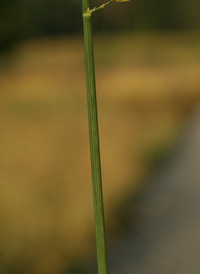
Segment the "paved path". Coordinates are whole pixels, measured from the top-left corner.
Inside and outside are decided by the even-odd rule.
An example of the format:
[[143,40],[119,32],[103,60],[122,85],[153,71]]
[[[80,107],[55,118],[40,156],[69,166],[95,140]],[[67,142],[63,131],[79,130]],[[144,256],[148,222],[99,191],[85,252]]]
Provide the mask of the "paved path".
[[114,274],[200,274],[200,110],[195,113],[194,118],[189,125],[188,132],[179,148],[175,157],[169,161],[168,166],[153,179],[153,185],[141,198],[139,202],[139,229],[127,233],[109,252],[109,273]]

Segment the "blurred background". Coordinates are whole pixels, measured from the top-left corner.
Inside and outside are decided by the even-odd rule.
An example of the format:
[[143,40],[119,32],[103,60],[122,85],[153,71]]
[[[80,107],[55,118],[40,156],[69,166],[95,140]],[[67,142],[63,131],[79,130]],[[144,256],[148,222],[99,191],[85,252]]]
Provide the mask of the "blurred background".
[[[88,133],[81,6],[81,0],[28,0],[0,0],[0,166],[0,272],[7,274],[51,274],[86,273],[96,259]],[[136,0],[125,4],[116,3],[96,13],[93,19],[99,116],[100,136],[107,237],[109,246],[120,237],[121,232],[128,224],[128,201],[139,193],[152,172],[158,169],[180,137],[188,118],[199,103],[200,95],[200,2],[196,0],[170,0],[166,1],[152,0]],[[99,6],[103,1],[93,0],[91,6]]]

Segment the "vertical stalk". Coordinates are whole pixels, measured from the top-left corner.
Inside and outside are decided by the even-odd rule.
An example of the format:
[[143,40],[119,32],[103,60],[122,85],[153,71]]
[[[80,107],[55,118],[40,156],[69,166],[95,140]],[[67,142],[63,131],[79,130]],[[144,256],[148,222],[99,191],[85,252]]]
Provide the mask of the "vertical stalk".
[[107,274],[107,264],[106,245],[105,234],[104,213],[103,200],[102,185],[101,168],[100,153],[99,140],[98,123],[97,104],[96,95],[95,72],[94,59],[93,46],[92,23],[91,12],[89,8],[89,0],[82,0],[83,17],[84,33],[85,57],[86,78],[87,90],[88,113],[89,127],[90,144],[91,164],[92,173],[93,193],[94,211],[95,219],[96,241],[97,251],[98,273],[101,274]]

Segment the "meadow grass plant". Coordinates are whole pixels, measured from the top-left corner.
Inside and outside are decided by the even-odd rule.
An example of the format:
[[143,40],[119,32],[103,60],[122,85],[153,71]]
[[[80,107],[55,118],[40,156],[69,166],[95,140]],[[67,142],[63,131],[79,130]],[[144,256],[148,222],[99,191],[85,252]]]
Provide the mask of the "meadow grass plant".
[[96,241],[97,251],[98,273],[101,274],[108,274],[107,266],[106,243],[105,231],[104,212],[103,200],[102,183],[101,167],[100,152],[99,140],[98,119],[97,105],[96,92],[95,73],[94,56],[93,43],[92,20],[92,14],[96,11],[104,8],[113,2],[125,2],[130,0],[111,0],[104,4],[96,8],[90,9],[90,5],[89,0],[82,0],[83,23],[84,31],[85,60],[86,77],[87,93],[88,111],[89,129],[90,147],[91,161],[92,177],[93,189],[93,195],[94,209],[95,219]]

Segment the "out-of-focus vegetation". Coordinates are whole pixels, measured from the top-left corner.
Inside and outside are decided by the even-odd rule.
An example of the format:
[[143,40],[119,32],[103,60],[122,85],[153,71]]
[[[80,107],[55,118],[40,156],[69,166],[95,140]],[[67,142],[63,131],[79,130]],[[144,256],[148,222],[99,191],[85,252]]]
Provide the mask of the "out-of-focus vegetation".
[[[31,0],[27,1],[23,0],[0,0],[0,51],[9,47],[16,41],[26,38],[48,35],[57,35],[82,31],[81,0]],[[170,0],[166,1],[154,0],[134,0],[124,6],[117,2],[102,12],[96,13],[94,20],[94,26],[95,30],[113,30],[125,29],[126,31],[135,30],[200,30],[200,0]],[[91,0],[91,7],[97,6],[105,2],[104,0]]]
[[[11,59],[7,61],[7,66],[1,66],[0,75],[0,125],[1,129],[0,142],[0,242],[0,273],[29,273],[46,274],[65,273],[74,262],[87,264],[94,255],[95,248],[91,181],[84,68],[83,43],[82,38],[77,36],[72,38],[43,39],[24,42],[16,47]],[[166,150],[180,131],[183,122],[200,98],[200,36],[196,34],[144,34],[136,33],[128,35],[96,36],[95,41],[95,51],[96,55],[102,165],[106,220],[108,234],[120,225],[120,214],[117,210],[131,194],[140,187],[139,183],[146,175],[150,166],[159,160],[161,152]]]

